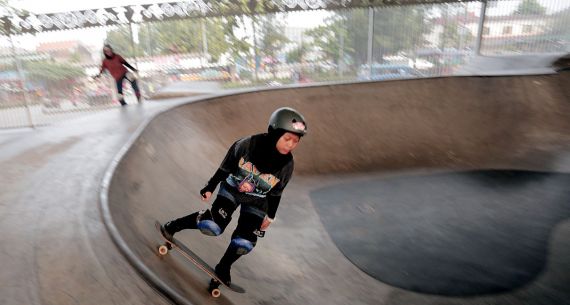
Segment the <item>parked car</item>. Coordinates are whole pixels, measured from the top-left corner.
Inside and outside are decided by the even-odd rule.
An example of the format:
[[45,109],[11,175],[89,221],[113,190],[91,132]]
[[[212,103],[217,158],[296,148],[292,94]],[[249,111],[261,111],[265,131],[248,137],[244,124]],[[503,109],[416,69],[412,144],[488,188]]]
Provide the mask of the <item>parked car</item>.
[[413,68],[409,66],[404,65],[382,64],[374,64],[373,63],[371,73],[368,65],[363,65],[358,73],[358,80],[384,80],[406,78],[412,78],[424,76],[420,72]]

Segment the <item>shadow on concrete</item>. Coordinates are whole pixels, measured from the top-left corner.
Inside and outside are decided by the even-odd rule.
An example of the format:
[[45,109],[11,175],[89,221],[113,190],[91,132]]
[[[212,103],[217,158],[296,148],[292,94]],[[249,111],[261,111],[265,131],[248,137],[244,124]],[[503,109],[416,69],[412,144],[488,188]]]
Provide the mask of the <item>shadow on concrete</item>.
[[433,294],[464,296],[499,293],[514,290],[533,281],[546,266],[547,261],[549,236],[559,223],[570,218],[570,190],[570,175],[521,171],[491,171],[487,170],[429,175],[405,176],[393,178],[383,178],[333,185],[311,192],[311,198],[327,230],[341,251],[362,270],[381,281],[409,290]]

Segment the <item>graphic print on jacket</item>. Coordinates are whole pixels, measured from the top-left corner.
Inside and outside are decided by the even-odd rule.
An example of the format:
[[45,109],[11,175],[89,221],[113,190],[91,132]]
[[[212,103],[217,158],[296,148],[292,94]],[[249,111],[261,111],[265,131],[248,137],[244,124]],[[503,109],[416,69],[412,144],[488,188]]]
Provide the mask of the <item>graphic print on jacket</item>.
[[240,192],[259,197],[265,197],[270,190],[279,183],[280,179],[271,174],[261,173],[252,162],[248,161],[241,157],[238,164],[238,169],[236,174],[230,174],[227,180],[228,183],[236,188]]

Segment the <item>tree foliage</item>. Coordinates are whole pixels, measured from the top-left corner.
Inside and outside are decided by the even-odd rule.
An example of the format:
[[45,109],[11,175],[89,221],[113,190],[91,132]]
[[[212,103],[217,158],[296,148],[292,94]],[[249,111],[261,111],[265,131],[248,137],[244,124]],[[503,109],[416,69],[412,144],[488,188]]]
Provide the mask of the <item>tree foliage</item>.
[[[139,56],[143,53],[137,48],[133,51],[131,36],[129,26],[121,26],[107,33],[106,43],[112,46],[113,50],[124,57],[132,57],[135,55]],[[103,47],[101,45],[101,50]]]
[[59,81],[68,80],[85,76],[85,74],[82,68],[67,64],[59,63],[48,61],[31,61],[24,64],[24,68],[29,76],[30,80],[43,81]]
[[300,63],[305,61],[305,59],[311,48],[311,47],[308,42],[304,41],[300,41],[302,42],[295,48],[290,51],[286,54],[286,61],[289,63]]
[[537,0],[523,0],[514,12],[515,15],[544,15],[546,12],[546,8],[540,4]]
[[259,23],[258,31],[259,35],[258,39],[260,43],[259,46],[262,51],[262,55],[273,58],[276,57],[277,53],[281,50],[288,41],[287,37],[283,34],[284,30],[284,23],[273,15],[269,15],[265,16],[258,17],[258,25]]
[[[369,19],[369,12],[365,10],[354,10],[352,11],[340,11],[327,18],[324,25],[307,32],[307,34],[313,38],[318,49],[322,52],[324,59],[339,63],[339,54],[343,54],[358,65],[367,62],[367,54]],[[430,30],[424,8],[407,6],[405,7],[394,7],[375,9],[373,25],[374,30],[373,39],[373,60],[382,61],[383,56],[411,49],[423,44],[423,35]]]
[[245,28],[246,17],[242,16],[229,16],[222,18],[222,22],[224,30],[224,35],[226,42],[228,45],[228,53],[230,54],[230,58],[235,59],[246,57],[250,54],[250,52],[253,47],[251,43],[249,43],[251,37],[241,37],[237,35],[239,29]]
[[[137,56],[145,56],[162,55],[182,53],[203,53],[207,44],[207,51],[214,61],[218,59],[220,55],[228,51],[230,47],[228,41],[226,41],[226,23],[217,19],[207,18],[203,19],[190,19],[142,24],[139,28],[138,33],[138,44],[132,47],[131,32],[128,26],[120,27],[107,33],[107,42],[112,45],[116,52],[128,57]],[[205,45],[203,39],[204,35],[207,40]],[[205,32],[203,36],[203,29]]]
[[[341,14],[336,14],[325,19],[325,24],[323,25],[307,31],[306,34],[313,39],[314,45],[321,53],[324,60],[338,63],[339,57],[339,52],[342,48],[346,54],[354,55],[355,50],[350,47],[351,43],[345,43],[348,38],[348,31],[343,25],[346,19],[346,17]],[[355,35],[350,38],[355,40]]]

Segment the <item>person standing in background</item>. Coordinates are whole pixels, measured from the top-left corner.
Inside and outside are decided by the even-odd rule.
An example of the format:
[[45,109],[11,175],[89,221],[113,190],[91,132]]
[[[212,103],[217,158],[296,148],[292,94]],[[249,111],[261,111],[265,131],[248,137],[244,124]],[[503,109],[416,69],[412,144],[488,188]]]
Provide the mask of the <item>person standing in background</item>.
[[141,94],[134,74],[128,71],[127,68],[135,73],[139,72],[120,55],[114,52],[110,45],[106,44],[103,49],[103,51],[105,58],[103,59],[99,74],[94,77],[96,78],[100,77],[104,70],[108,71],[114,79],[116,83],[119,100],[122,106],[126,106],[127,104],[124,99],[123,92],[123,82],[125,79],[130,82],[138,101],[141,102]]

